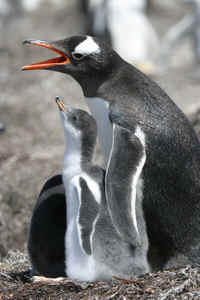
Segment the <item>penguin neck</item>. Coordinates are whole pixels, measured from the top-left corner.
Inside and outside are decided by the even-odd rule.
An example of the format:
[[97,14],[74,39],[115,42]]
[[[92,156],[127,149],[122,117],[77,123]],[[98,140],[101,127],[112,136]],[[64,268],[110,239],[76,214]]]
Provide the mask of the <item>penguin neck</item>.
[[82,89],[85,97],[94,97],[99,89],[104,83],[109,81],[112,78],[119,72],[120,68],[124,66],[125,62],[114,50],[110,54],[103,56],[102,55],[101,64],[93,62],[94,64],[92,68],[90,66],[89,68],[86,72],[82,73],[83,72],[71,72],[71,74],[68,72],[74,79],[78,82]]
[[66,144],[65,148],[64,159],[63,168],[63,172],[65,176],[65,178],[69,179],[75,176],[88,169],[91,164],[93,158],[94,150],[94,146],[92,142],[91,142],[87,144],[84,138],[83,137],[77,138],[72,137],[71,135],[65,132],[65,144]]
[[112,145],[112,125],[109,118],[109,103],[103,99],[99,97],[87,97],[85,98],[91,112],[97,123],[98,133],[100,145],[104,155],[104,160],[106,166],[109,159],[109,156]]

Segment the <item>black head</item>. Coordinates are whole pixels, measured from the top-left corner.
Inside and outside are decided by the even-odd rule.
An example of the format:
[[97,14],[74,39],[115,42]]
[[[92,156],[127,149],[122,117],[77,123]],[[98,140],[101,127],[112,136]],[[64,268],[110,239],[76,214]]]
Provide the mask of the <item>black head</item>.
[[60,97],[56,97],[56,102],[59,108],[62,122],[63,126],[66,136],[71,138],[71,139],[79,141],[83,143],[87,143],[88,147],[91,143],[92,147],[96,142],[97,132],[97,127],[95,119],[87,112],[79,109],[74,109],[70,107],[66,107],[63,102],[58,98]]
[[31,44],[41,46],[49,49],[59,54],[59,57],[38,63],[29,65],[23,67],[22,70],[30,70],[41,69],[52,70],[68,74],[78,81],[82,88],[86,96],[92,96],[98,87],[119,65],[122,60],[111,47],[99,39],[90,36],[80,35],[78,36],[74,36],[61,40],[51,42],[35,40],[27,40],[23,42],[26,44]]

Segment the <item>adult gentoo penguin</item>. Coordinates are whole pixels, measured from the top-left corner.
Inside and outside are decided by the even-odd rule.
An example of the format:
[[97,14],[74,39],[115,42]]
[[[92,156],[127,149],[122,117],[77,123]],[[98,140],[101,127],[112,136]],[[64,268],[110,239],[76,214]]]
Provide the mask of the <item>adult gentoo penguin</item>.
[[[138,169],[136,176],[140,177],[143,164],[145,160],[145,153],[141,147],[140,137],[137,137],[137,132],[133,133],[118,126],[118,135],[113,137],[115,146],[110,156],[110,161],[107,178],[107,184],[110,186],[109,191],[109,198],[105,198],[104,170],[92,163],[96,143],[97,133],[96,121],[86,112],[65,107],[61,100],[57,99],[57,103],[59,108],[65,136],[66,146],[63,165],[63,181],[65,186],[67,209],[67,229],[65,241],[67,251],[66,256],[66,274],[73,279],[94,281],[111,279],[113,275],[130,277],[134,275],[144,274],[150,270],[147,261],[148,242],[142,208],[142,198],[140,194],[137,194],[137,201],[132,201],[133,196],[129,184],[133,179],[136,167]],[[123,215],[127,217],[123,220],[124,231],[113,226],[112,220],[115,213],[119,216],[118,207],[118,203],[123,199],[130,207],[131,215],[128,211]],[[122,172],[121,167],[117,168],[120,153],[120,149],[119,143],[123,142],[126,150],[121,157],[127,160],[134,154],[138,157],[121,179]],[[110,215],[108,207],[110,202],[112,209],[112,218]]]
[[[200,154],[200,146],[197,136],[184,115],[163,90],[153,81],[131,65],[127,63],[109,46],[98,39],[88,36],[75,36],[52,42],[33,40],[25,41],[25,43],[46,47],[58,53],[60,57],[23,67],[23,70],[45,69],[57,71],[71,75],[81,85],[85,97],[97,122],[100,141],[104,151],[106,162],[108,159],[112,144],[112,128],[109,115],[114,107],[119,116],[119,120],[123,120],[124,124],[128,127],[132,120],[140,127],[146,138],[146,161],[142,171],[144,184],[142,189],[144,213],[146,222],[149,241],[149,260],[154,269],[161,269],[168,263],[176,264],[175,257],[180,255],[185,262],[199,263],[200,259],[199,243],[200,239]],[[123,210],[127,210],[127,203],[124,201]],[[110,105],[115,102],[114,106]]]
[[47,180],[40,193],[33,211],[29,230],[28,245],[28,253],[30,258],[32,269],[32,275],[43,275],[49,277],[65,276],[65,254],[64,241],[66,230],[66,212],[65,191],[61,175],[56,175]]

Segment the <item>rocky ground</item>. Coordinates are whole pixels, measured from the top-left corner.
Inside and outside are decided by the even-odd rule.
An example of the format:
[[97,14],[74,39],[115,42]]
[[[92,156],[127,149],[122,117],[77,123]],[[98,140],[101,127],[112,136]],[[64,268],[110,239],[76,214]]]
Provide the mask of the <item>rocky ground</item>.
[[[61,74],[43,71],[21,72],[20,67],[48,55],[46,49],[22,46],[22,40],[29,38],[35,38],[51,40],[83,32],[83,18],[77,8],[76,1],[58,1],[59,5],[44,0],[40,9],[27,13],[20,12],[14,13],[7,17],[0,16],[1,33],[0,38],[0,121],[6,125],[6,131],[0,134],[0,260],[4,258],[10,249],[24,251],[26,247],[27,234],[32,210],[38,194],[45,180],[60,171],[63,157],[63,133],[54,99],[57,94],[67,102],[75,107],[86,108],[80,87],[70,78]],[[128,298],[131,294],[136,300],[136,292],[139,299],[176,299],[170,296],[171,285],[170,280],[174,281],[174,286],[178,286],[177,291],[188,291],[195,290],[198,295],[199,269],[189,267],[180,271],[175,270],[170,273],[163,273],[159,282],[159,274],[147,275],[135,283],[131,283],[114,281],[108,284],[83,285],[67,281],[59,287],[61,295],[55,299],[64,299],[64,292],[68,291],[71,297],[80,299],[79,292],[83,290],[83,295],[95,295],[100,293],[104,299],[116,299],[121,292]],[[163,87],[177,104],[189,117],[200,136],[200,114],[198,110],[200,106],[199,98],[200,94],[198,68],[194,63],[190,45],[187,41],[174,51],[170,61],[170,68],[164,72],[160,72],[154,75],[154,79]],[[22,284],[25,280],[22,275],[14,278],[10,274],[12,267],[8,261],[1,264],[0,277],[0,299],[11,299],[13,293],[18,293],[15,299],[39,299],[41,293],[43,299],[47,299],[47,295],[51,295],[53,300],[57,292],[50,284],[45,290],[36,284],[28,283]],[[190,8],[177,0],[172,8],[170,5],[155,5],[159,0],[154,0],[150,13],[153,23],[161,38],[170,26],[182,18]],[[18,262],[22,268],[29,266],[22,261]],[[33,291],[37,291],[37,296],[30,296]],[[30,295],[26,297],[25,290],[28,289]],[[190,277],[194,275],[194,285]],[[164,294],[161,298],[162,290]],[[159,298],[154,297],[159,294]]]

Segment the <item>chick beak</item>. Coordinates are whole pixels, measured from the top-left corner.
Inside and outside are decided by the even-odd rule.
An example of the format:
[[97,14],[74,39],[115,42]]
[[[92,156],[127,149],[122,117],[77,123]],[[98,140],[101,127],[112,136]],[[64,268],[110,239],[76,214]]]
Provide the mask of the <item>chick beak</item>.
[[57,104],[60,111],[65,112],[66,112],[66,109],[63,102],[62,102],[58,96],[57,96],[55,100]]

